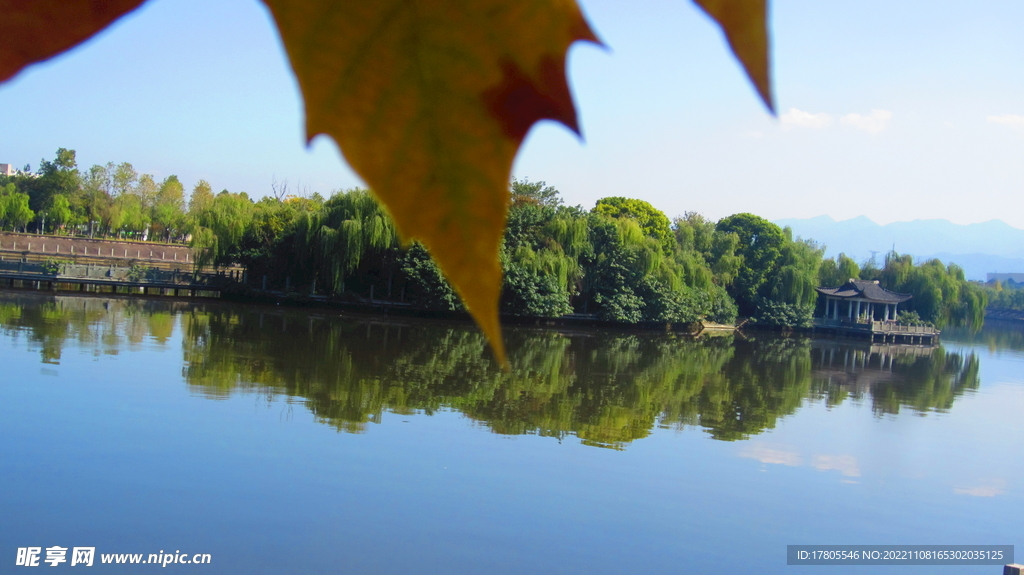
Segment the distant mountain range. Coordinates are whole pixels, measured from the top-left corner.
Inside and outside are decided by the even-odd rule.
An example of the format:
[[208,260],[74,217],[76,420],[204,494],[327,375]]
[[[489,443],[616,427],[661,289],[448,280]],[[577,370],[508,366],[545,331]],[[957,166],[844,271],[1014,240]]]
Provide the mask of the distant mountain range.
[[877,252],[877,262],[882,265],[886,253],[893,249],[900,253],[913,255],[916,262],[936,257],[946,263],[954,262],[963,267],[968,279],[984,280],[989,272],[1024,272],[1024,231],[997,220],[977,224],[959,225],[943,219],[918,220],[880,225],[864,216],[838,222],[827,215],[813,218],[776,220],[776,224],[792,228],[794,236],[814,240],[826,246],[826,257],[833,257],[843,252],[859,262],[870,259],[873,251]]

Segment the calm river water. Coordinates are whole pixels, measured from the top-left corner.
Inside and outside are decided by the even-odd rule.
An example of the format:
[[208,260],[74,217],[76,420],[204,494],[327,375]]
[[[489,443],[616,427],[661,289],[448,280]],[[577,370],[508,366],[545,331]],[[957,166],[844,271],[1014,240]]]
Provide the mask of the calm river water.
[[786,544],[1016,544],[1019,563],[1024,557],[1024,335],[1021,324],[989,325],[979,334],[946,332],[941,347],[930,349],[749,333],[696,339],[653,333],[505,329],[512,371],[498,370],[478,332],[465,324],[381,320],[319,312],[226,304],[66,297],[0,291],[0,573],[14,572],[16,548],[96,547],[95,564],[84,573],[143,573],[159,567],[101,564],[100,554],[210,553],[210,565],[167,565],[167,572],[213,573],[492,574],[753,573],[1001,573],[1002,567],[786,567]]

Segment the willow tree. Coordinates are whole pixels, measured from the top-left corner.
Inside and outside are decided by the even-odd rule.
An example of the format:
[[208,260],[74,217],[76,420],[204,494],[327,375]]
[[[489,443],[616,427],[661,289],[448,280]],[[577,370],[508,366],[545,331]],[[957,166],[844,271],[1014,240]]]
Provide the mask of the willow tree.
[[667,254],[659,229],[644,228],[638,219],[622,213],[612,216],[595,209],[589,218],[593,255],[585,260],[584,269],[585,303],[596,303],[596,311],[602,319],[621,322],[656,321],[686,323],[696,321],[709,314],[712,299],[706,290],[687,284],[687,269],[676,258],[674,251]]
[[323,277],[330,292],[343,293],[346,288],[346,280],[355,277],[358,269],[366,273],[359,274],[360,282],[374,284],[369,276],[379,273],[386,282],[388,296],[392,294],[400,247],[398,235],[393,221],[377,200],[365,189],[353,189],[335,195],[325,202],[321,210],[307,214],[298,221],[295,229],[296,237],[294,248],[297,256],[310,258],[312,275],[311,282]]
[[0,197],[0,220],[4,227],[10,226],[12,231],[18,231],[19,227],[23,232],[26,225],[35,217],[35,213],[30,208],[30,200],[29,195],[15,191],[12,184],[8,184],[4,192]]
[[583,275],[579,260],[580,255],[590,249],[585,213],[578,209],[562,207],[557,190],[543,182],[532,183],[526,180],[514,180],[511,185],[511,205],[509,209],[508,222],[500,252],[500,258],[503,274],[501,308],[504,313],[533,316],[559,316],[572,312],[572,299],[579,294]]
[[844,284],[851,279],[857,279],[861,277],[861,269],[855,261],[844,253],[840,253],[835,259],[828,258],[823,260],[819,269],[818,278],[819,285],[827,287],[836,287]]
[[52,198],[49,208],[46,211],[46,216],[49,219],[54,230],[63,230],[66,225],[70,222],[73,216],[69,199],[63,195],[57,195]]
[[886,264],[879,274],[880,281],[890,290],[912,294],[913,298],[904,304],[906,309],[917,312],[921,318],[940,327],[947,325],[964,326],[977,330],[984,322],[984,313],[988,298],[983,288],[967,281],[962,268],[954,264],[945,265],[937,259],[932,259],[915,266],[911,256],[890,252],[886,258]]
[[814,288],[818,287],[819,273],[824,248],[809,240],[791,240],[791,230],[787,227],[785,231],[787,241],[782,247],[774,270],[768,279],[764,290],[766,297],[774,301],[791,304],[803,308],[813,308],[818,296]]
[[196,251],[196,268],[200,269],[211,264],[217,267],[231,264],[237,261],[240,244],[253,218],[253,203],[244,192],[235,194],[224,190],[214,197],[209,206],[193,215],[192,246]]

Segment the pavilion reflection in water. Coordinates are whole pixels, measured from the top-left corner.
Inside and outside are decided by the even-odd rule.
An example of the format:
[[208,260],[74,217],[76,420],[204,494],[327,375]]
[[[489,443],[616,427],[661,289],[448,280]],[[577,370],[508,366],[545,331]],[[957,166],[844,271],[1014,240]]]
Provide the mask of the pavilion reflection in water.
[[951,352],[937,346],[866,343],[861,341],[814,340],[811,345],[811,352],[813,387],[832,402],[839,403],[848,398],[858,400],[870,397],[876,414],[899,413],[900,406],[907,406],[921,413],[932,411],[942,412],[951,408],[956,397],[980,387],[979,361],[976,355]]

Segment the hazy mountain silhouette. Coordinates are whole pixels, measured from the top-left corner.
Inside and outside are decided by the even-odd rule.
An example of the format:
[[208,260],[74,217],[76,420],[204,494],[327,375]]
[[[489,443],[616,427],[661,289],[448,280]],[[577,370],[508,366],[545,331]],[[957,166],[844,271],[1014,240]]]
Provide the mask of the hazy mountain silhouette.
[[947,263],[953,262],[963,267],[968,279],[983,280],[988,272],[1024,272],[1024,231],[997,220],[974,224],[960,225],[942,219],[918,220],[880,225],[864,216],[838,222],[827,215],[813,218],[776,220],[777,225],[791,227],[795,236],[812,239],[826,246],[826,254],[829,258],[843,252],[859,262],[870,259],[872,250],[878,252],[877,257],[880,265],[886,253],[895,247],[896,252],[912,254],[917,260],[938,258]]

